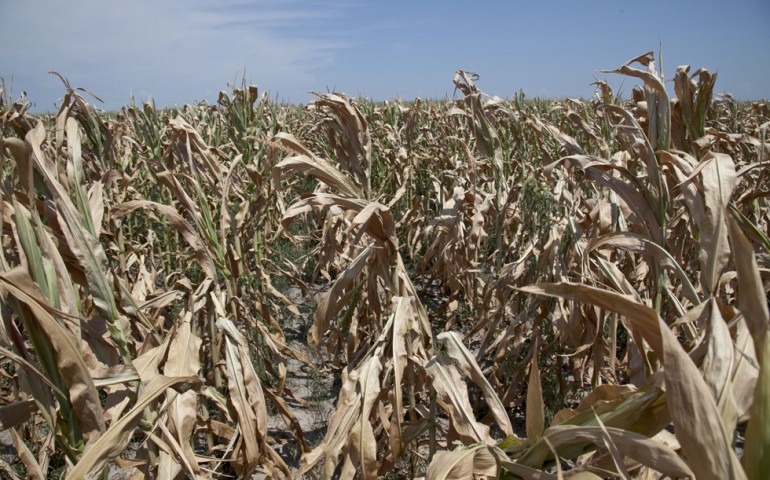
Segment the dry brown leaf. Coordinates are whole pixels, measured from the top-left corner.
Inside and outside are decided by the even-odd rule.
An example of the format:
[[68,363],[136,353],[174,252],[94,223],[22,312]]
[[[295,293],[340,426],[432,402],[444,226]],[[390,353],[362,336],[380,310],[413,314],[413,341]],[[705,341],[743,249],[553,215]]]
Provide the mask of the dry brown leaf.
[[71,469],[67,478],[76,479],[92,478],[100,473],[108,461],[116,457],[122,453],[128,444],[142,413],[147,406],[170,388],[178,384],[184,389],[197,386],[201,383],[199,377],[181,377],[169,378],[157,374],[140,392],[138,400],[131,410],[112,423],[109,429],[99,438],[88,443],[82,457],[75,466]]
[[[548,168],[552,168],[558,163],[566,160],[583,170],[587,178],[600,184],[610,189],[620,197],[632,214],[629,219],[645,232],[654,243],[664,245],[664,236],[655,214],[655,205],[650,205],[645,194],[646,189],[636,176],[626,169],[601,158],[585,155],[571,155],[551,164]],[[620,175],[613,175],[613,171]]]
[[379,377],[382,367],[380,360],[377,356],[371,356],[361,368],[358,382],[361,399],[361,412],[355,425],[350,432],[350,461],[360,469],[360,476],[364,479],[377,479],[377,445],[370,419],[371,412],[377,401],[380,390],[380,381]]
[[276,185],[280,184],[285,171],[294,171],[303,173],[314,176],[329,186],[344,194],[350,198],[365,198],[363,191],[328,161],[315,156],[300,155],[287,158],[283,160],[274,167],[273,172],[274,182]]
[[700,258],[701,264],[701,282],[707,293],[714,294],[718,285],[718,280],[729,258],[730,251],[728,242],[725,212],[736,184],[736,175],[734,162],[730,156],[720,153],[710,152],[701,159],[700,180],[700,191],[703,197],[703,218],[694,218],[698,222],[701,234],[700,242],[701,248]]
[[526,427],[527,439],[530,444],[537,442],[545,429],[545,420],[543,394],[541,386],[539,369],[538,368],[539,338],[536,337],[533,342],[526,401]]
[[359,420],[361,413],[361,395],[357,388],[359,371],[355,370],[349,372],[344,369],[342,377],[342,386],[338,398],[335,410],[330,419],[327,428],[327,432],[322,443],[302,458],[302,463],[294,476],[298,477],[311,470],[319,461],[324,460],[324,479],[331,479],[338,463],[339,458],[344,452],[349,441],[349,432]]
[[770,435],[767,426],[770,422],[770,336],[767,331],[770,321],[764,287],[760,276],[752,246],[742,233],[736,220],[729,215],[728,222],[731,245],[738,275],[739,296],[738,303],[753,337],[756,355],[760,362],[759,375],[753,396],[751,415],[747,429],[745,451],[743,460],[748,478],[754,480],[765,478],[770,474]]
[[[630,60],[620,67],[614,70],[600,70],[605,73],[616,73],[638,78],[644,81],[644,89],[650,126],[648,136],[652,145],[658,150],[667,150],[670,144],[671,128],[670,100],[662,78],[655,70],[654,55],[651,51]],[[634,62],[647,67],[646,71],[631,67]]]
[[308,334],[308,341],[313,343],[314,345],[319,346],[327,329],[332,319],[338,314],[340,310],[346,306],[345,296],[355,288],[357,279],[366,266],[369,258],[372,254],[373,250],[368,247],[362,250],[355,259],[348,267],[337,279],[331,289],[325,293],[318,305],[315,315],[315,319],[311,328]]
[[20,435],[15,429],[11,428],[10,431],[18,457],[24,465],[29,479],[36,480],[46,480],[46,475],[32,453]]
[[389,430],[392,454],[396,458],[400,457],[404,445],[403,432],[403,395],[402,390],[403,374],[408,362],[407,358],[408,354],[406,343],[408,339],[407,334],[409,329],[408,323],[411,312],[408,298],[400,297],[395,297],[393,301],[396,305],[393,316],[392,350],[393,372],[394,377],[392,394],[390,400],[393,405],[390,421],[390,426]]
[[732,442],[726,435],[716,403],[700,373],[669,328],[660,319],[654,310],[616,293],[578,284],[560,283],[521,288],[526,292],[565,298],[584,303],[588,303],[625,316],[636,326],[664,365],[668,408],[685,455],[689,459],[698,478],[707,479],[746,478],[731,447]]
[[437,400],[442,407],[449,414],[451,427],[456,430],[460,440],[465,444],[492,442],[489,436],[489,427],[476,421],[469,401],[467,389],[451,359],[440,354],[433,358],[425,367],[426,372],[432,380],[432,386],[437,394]]
[[757,264],[752,245],[743,234],[738,223],[732,216],[728,216],[728,223],[730,235],[730,241],[733,246],[733,257],[738,275],[739,293],[738,303],[740,311],[744,314],[747,324],[758,347],[760,340],[767,336],[767,332],[770,327],[770,314],[765,299],[764,288]]
[[731,377],[735,367],[734,348],[732,338],[715,299],[708,300],[710,313],[706,330],[707,351],[702,366],[704,380],[709,387],[720,411],[724,429],[729,438],[733,436],[739,413],[733,391]]
[[[197,394],[194,390],[181,393],[170,391],[166,394],[168,406],[167,414],[169,433],[179,445],[188,465],[192,472],[197,473],[201,470],[196,461],[191,442],[196,422],[198,406]],[[170,377],[194,376],[199,374],[200,366],[200,349],[203,341],[192,332],[190,319],[192,315],[189,311],[178,326],[169,347],[170,354],[167,359],[163,369],[163,375]]]
[[497,461],[489,446],[483,445],[478,445],[473,447],[452,451],[442,451],[436,453],[428,468],[426,475],[426,480],[464,480],[478,476],[485,478],[495,478],[498,473]]
[[456,332],[443,332],[437,336],[437,339],[446,349],[447,354],[453,359],[463,372],[467,376],[478,386],[480,387],[483,393],[497,424],[501,429],[505,436],[513,435],[513,429],[506,410],[493,388],[485,376],[472,353],[467,349]]
[[245,476],[251,474],[263,458],[266,449],[267,421],[267,409],[261,383],[250,360],[248,344],[233,322],[221,316],[217,321],[217,325],[225,334],[225,360],[227,368],[228,388],[230,394],[229,401],[234,411],[242,436],[241,446],[243,453],[243,457],[239,466],[240,474]]
[[640,235],[632,232],[620,232],[590,239],[586,247],[586,255],[592,251],[603,247],[607,245],[634,252],[642,253],[658,264],[670,268],[675,272],[682,283],[683,289],[683,293],[695,306],[702,302],[684,270],[668,251],[659,245]]
[[82,359],[77,339],[57,321],[51,313],[53,309],[40,292],[38,287],[21,267],[17,267],[0,275],[0,288],[28,307],[33,314],[29,317],[37,323],[31,327],[47,333],[47,337],[56,354],[57,366],[69,391],[69,399],[82,425],[84,436],[88,441],[96,439],[106,429],[98,393],[88,370]]
[[668,475],[696,477],[688,464],[683,461],[676,452],[662,444],[642,435],[627,431],[610,427],[581,427],[565,425],[549,428],[544,435],[558,452],[560,447],[589,442],[598,446],[604,446],[605,436],[608,436],[617,448],[619,453],[640,463]]
[[181,216],[177,210],[172,207],[155,202],[144,200],[136,200],[123,203],[114,207],[111,211],[112,217],[117,219],[122,217],[137,209],[150,207],[156,210],[167,219],[171,227],[180,232],[193,250],[205,274],[212,278],[216,278],[216,269],[213,258],[207,248],[207,244],[190,224]]

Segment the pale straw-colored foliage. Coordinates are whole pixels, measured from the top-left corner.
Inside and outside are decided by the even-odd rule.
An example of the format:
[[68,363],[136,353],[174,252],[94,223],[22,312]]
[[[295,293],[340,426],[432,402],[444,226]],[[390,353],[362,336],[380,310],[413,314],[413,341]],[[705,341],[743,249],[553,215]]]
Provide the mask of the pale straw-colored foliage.
[[[107,116],[64,80],[65,96],[56,116],[30,115],[27,100],[0,93],[0,147],[2,242],[0,251],[0,429],[10,431],[15,459],[0,459],[0,470],[10,478],[107,478],[115,468],[127,468],[133,478],[323,477],[336,478],[423,477],[433,479],[490,478],[633,478],[764,479],[770,475],[770,352],[768,303],[768,105],[713,96],[718,75],[681,66],[674,77],[675,98],[670,98],[651,51],[607,72],[641,80],[630,103],[619,100],[605,81],[597,81],[596,99],[552,101],[484,96],[474,73],[457,71],[455,100],[371,103],[336,93],[321,94],[305,108],[272,103],[251,84],[220,93],[217,105],[198,104],[172,110],[132,105]],[[298,414],[310,404],[292,389],[296,366],[336,378],[335,405],[316,441],[309,442]]]

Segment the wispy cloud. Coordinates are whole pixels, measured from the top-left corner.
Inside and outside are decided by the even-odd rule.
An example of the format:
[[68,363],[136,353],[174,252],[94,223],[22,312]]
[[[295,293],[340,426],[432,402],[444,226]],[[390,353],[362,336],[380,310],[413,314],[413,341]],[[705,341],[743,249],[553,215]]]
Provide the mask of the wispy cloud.
[[65,2],[54,0],[27,0],[23,2],[2,2],[0,9],[0,75],[28,90],[40,109],[52,109],[54,99],[62,96],[63,90],[57,79],[46,74],[53,69],[67,77],[73,85],[88,88],[105,100],[107,108],[115,108],[128,102],[130,91],[139,98],[151,96],[160,104],[182,103],[202,98],[214,99],[217,92],[244,73],[258,84],[262,75],[274,83],[266,86],[271,92],[291,98],[302,97],[305,90],[314,85],[314,71],[332,62],[337,51],[347,45],[326,33],[325,23],[339,14],[339,6],[331,2],[244,2],[230,1],[210,2],[203,0],[171,1],[138,0],[127,2],[96,0]]
[[[59,80],[46,72],[54,69],[67,77],[73,86],[85,87],[104,99],[109,110],[128,103],[130,91],[141,101],[151,96],[161,105],[181,104],[201,99],[215,100],[217,92],[244,75],[272,95],[302,103],[312,98],[306,91],[334,88],[352,95],[360,93],[376,99],[428,97],[437,98],[453,94],[452,73],[460,67],[480,73],[479,88],[492,95],[507,96],[522,89],[529,95],[590,96],[596,68],[612,68],[643,52],[663,45],[666,77],[671,78],[677,66],[685,63],[719,72],[717,91],[730,91],[740,99],[767,98],[770,57],[770,32],[762,22],[770,11],[768,1],[734,2],[726,11],[717,0],[704,0],[696,12],[685,3],[651,0],[654,7],[668,12],[650,24],[621,11],[615,0],[596,0],[595,9],[570,0],[546,2],[492,2],[483,9],[468,9],[467,1],[449,0],[441,3],[398,0],[383,2],[345,0],[0,0],[0,74],[8,82],[13,75],[15,90],[26,89],[39,110],[51,110],[64,92]],[[637,83],[616,75],[598,75],[626,93]]]

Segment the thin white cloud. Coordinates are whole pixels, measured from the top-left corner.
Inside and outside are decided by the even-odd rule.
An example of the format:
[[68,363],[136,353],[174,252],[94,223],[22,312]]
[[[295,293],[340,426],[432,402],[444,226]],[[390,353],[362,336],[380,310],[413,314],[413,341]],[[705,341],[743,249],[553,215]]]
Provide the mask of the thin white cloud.
[[234,1],[174,0],[165,1],[139,0],[128,2],[109,0],[85,0],[66,2],[55,0],[27,0],[23,2],[2,1],[0,7],[0,75],[28,90],[40,109],[52,109],[54,99],[63,95],[63,88],[47,72],[54,69],[66,76],[73,86],[85,87],[104,99],[108,108],[116,108],[128,102],[130,90],[141,96],[151,94],[160,104],[183,103],[202,98],[215,98],[217,92],[245,73],[247,78],[259,84],[262,77],[274,83],[265,86],[273,93],[289,97],[302,96],[305,90],[314,86],[314,70],[333,62],[335,53],[346,45],[325,34],[325,23],[339,14],[332,2],[238,2]]

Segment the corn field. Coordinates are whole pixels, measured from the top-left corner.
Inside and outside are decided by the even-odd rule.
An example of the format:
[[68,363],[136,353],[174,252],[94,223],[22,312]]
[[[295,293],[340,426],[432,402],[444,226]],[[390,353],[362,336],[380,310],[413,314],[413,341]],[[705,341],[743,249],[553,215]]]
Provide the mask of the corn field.
[[[770,104],[713,95],[717,74],[681,66],[673,79],[675,98],[670,98],[650,52],[604,74],[631,77],[633,98],[625,101],[601,80],[592,99],[540,100],[519,94],[508,100],[483,95],[479,76],[462,70],[454,74],[454,100],[375,103],[335,93],[318,94],[307,106],[280,104],[245,82],[220,93],[218,101],[168,109],[133,104],[110,114],[95,109],[92,95],[62,78],[63,99],[56,115],[32,115],[26,98],[0,91],[0,150],[2,237],[0,252],[0,477],[14,479],[424,478],[429,479],[770,479],[770,208]],[[326,394],[330,411],[318,411],[312,433],[303,417]],[[313,399],[297,385],[316,383]]]

